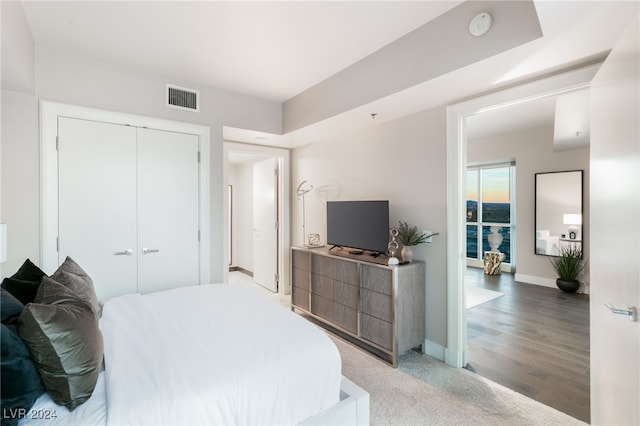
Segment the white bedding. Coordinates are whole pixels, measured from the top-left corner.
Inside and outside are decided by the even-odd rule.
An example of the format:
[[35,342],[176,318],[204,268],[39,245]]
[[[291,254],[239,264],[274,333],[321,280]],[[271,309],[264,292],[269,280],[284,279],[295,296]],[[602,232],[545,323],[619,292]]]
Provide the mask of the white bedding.
[[[126,295],[112,299],[105,305],[100,323],[105,345],[105,369],[106,423],[112,425],[145,424],[295,424],[339,402],[341,362],[338,350],[325,333],[283,307],[265,299],[249,290],[233,285],[215,284],[182,288],[145,295]],[[94,413],[95,423],[75,414],[82,406],[67,417],[67,423],[86,424],[104,424],[104,417]],[[99,389],[86,404],[98,404]]]

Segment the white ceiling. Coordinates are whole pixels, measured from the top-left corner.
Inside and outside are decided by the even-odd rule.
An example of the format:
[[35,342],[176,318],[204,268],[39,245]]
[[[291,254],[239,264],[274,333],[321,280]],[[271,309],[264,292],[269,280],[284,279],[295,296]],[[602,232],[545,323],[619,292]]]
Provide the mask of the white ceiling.
[[350,65],[457,5],[461,1],[385,1],[325,2],[285,1],[146,1],[136,2],[104,1],[25,1],[23,7],[36,44],[64,49],[156,73],[160,70],[165,74],[205,85],[227,89],[277,101],[284,101]]
[[[200,84],[223,88],[280,102],[289,99],[461,3],[457,1],[324,1],[320,2],[226,1],[145,1],[139,2],[117,1],[27,1],[22,4],[36,45],[61,49],[146,71]],[[610,50],[626,25],[636,2],[592,1],[535,1],[544,37],[444,77],[448,91],[442,92],[442,81],[425,82],[419,89],[375,102],[378,122],[493,89],[485,82],[493,81],[495,85],[505,85],[586,60]],[[299,137],[270,135],[238,129],[225,129],[225,137],[252,143],[256,136],[267,137],[266,145],[294,146],[336,131],[363,124],[348,113],[298,132]],[[533,116],[549,120],[548,103],[541,103],[540,107],[526,113],[528,123]],[[484,129],[496,129],[495,123],[509,124],[511,128],[522,120],[513,115],[506,120],[493,113],[496,121]],[[469,79],[475,68],[478,79]]]

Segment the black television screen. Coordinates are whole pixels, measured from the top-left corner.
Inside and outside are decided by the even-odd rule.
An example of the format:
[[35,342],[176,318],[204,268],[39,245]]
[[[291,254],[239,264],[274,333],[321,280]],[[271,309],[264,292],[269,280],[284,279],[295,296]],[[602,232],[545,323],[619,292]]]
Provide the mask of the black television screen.
[[389,239],[389,201],[327,201],[327,243],[331,245],[384,253],[387,251]]

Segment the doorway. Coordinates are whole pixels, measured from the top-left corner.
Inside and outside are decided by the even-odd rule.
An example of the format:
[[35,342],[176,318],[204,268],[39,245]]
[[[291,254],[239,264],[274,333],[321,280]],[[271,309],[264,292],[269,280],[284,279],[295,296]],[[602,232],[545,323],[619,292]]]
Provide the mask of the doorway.
[[[466,320],[464,302],[464,278],[466,270],[466,257],[461,255],[466,245],[466,198],[467,142],[467,121],[469,117],[545,97],[568,92],[588,87],[600,64],[596,64],[546,78],[448,107],[447,112],[448,129],[447,134],[447,152],[448,174],[447,184],[448,200],[447,225],[448,232],[447,241],[447,264],[448,326],[447,349],[445,353],[445,360],[447,364],[460,368],[467,364],[467,349]],[[518,205],[523,205],[522,196]],[[521,162],[518,170],[523,171]]]
[[[467,272],[466,256],[462,255],[465,251],[467,237],[466,232],[466,203],[467,168],[469,161],[468,153],[472,150],[469,144],[469,123],[481,115],[565,94],[583,88],[587,88],[597,69],[597,65],[575,70],[452,106],[448,108],[448,165],[449,169],[448,190],[449,197],[448,226],[449,231],[448,240],[448,347],[445,359],[448,364],[459,367],[466,366],[469,362],[469,348],[467,340],[467,311],[464,304],[465,296],[465,276]],[[520,252],[527,248],[533,253],[534,238],[533,221],[518,219],[518,238],[522,243]],[[530,208],[533,213],[533,189],[529,193],[518,190],[518,208]],[[517,182],[526,183],[532,180],[533,172],[526,167],[527,162],[518,162],[518,173]],[[505,151],[500,158],[473,158],[473,161],[503,160],[517,157]],[[489,289],[501,291],[510,287],[511,283],[509,285],[489,287]],[[546,259],[535,259],[540,265],[547,267]],[[518,274],[512,277],[512,282],[518,281]],[[529,284],[523,284],[532,288],[539,287]],[[518,265],[523,264],[518,257]],[[506,301],[504,297],[496,300]],[[550,131],[553,136],[553,126]],[[525,232],[527,226],[531,228]]]
[[288,186],[289,150],[231,142],[224,142],[224,155],[225,179],[230,194],[225,200],[227,204],[226,215],[227,260],[231,272],[239,271],[251,278],[254,283],[274,293],[286,294],[290,292],[288,274],[289,257],[288,253],[289,241]]

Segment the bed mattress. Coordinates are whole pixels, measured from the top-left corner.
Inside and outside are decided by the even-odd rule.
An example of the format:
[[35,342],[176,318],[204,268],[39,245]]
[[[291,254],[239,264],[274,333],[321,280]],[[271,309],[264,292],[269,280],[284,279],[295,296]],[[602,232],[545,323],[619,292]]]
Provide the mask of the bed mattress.
[[[56,410],[56,418],[47,419],[46,424],[139,424],[296,424],[340,402],[341,362],[338,350],[325,333],[285,308],[245,288],[223,283],[180,288],[146,295],[132,294],[111,299],[105,304],[100,324],[105,346],[105,367],[92,398],[72,412],[52,403],[45,393],[31,410]],[[24,424],[45,424],[40,418],[26,418]]]

